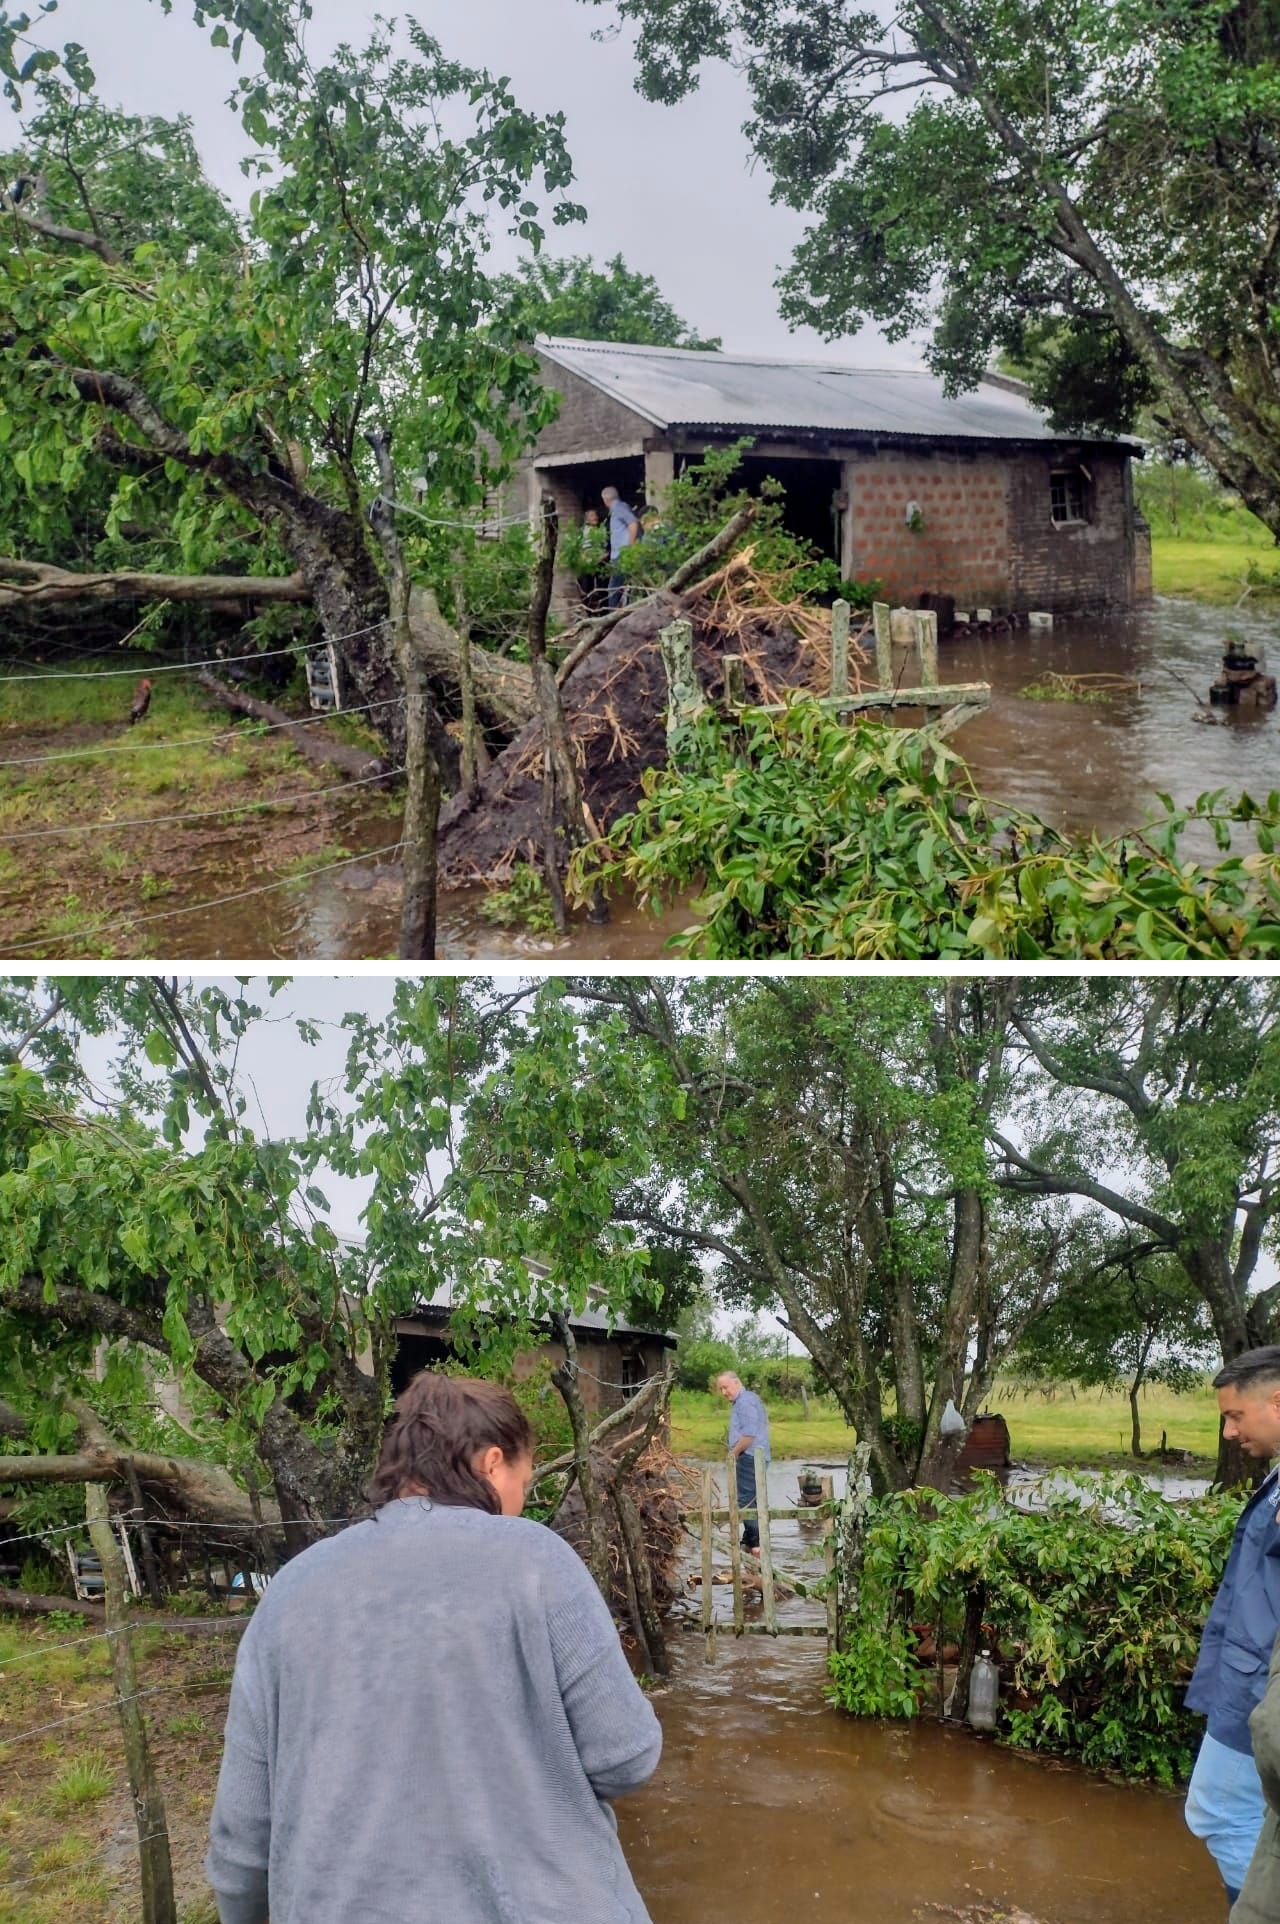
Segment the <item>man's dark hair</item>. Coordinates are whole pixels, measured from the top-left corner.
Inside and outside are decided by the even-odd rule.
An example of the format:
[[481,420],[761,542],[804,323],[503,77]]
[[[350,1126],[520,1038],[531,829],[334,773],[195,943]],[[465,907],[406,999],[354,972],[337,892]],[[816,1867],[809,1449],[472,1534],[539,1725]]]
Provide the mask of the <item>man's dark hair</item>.
[[1214,1389],[1228,1388],[1255,1389],[1271,1383],[1280,1385],[1280,1345],[1267,1345],[1243,1352],[1231,1360],[1211,1379]]
[[395,1415],[384,1436],[379,1464],[367,1491],[374,1510],[399,1497],[405,1484],[420,1484],[432,1502],[447,1507],[470,1507],[500,1514],[499,1495],[487,1478],[476,1475],[470,1464],[477,1453],[496,1445],[508,1462],[532,1454],[534,1438],[530,1423],[510,1392],[496,1383],[422,1370],[397,1399]]

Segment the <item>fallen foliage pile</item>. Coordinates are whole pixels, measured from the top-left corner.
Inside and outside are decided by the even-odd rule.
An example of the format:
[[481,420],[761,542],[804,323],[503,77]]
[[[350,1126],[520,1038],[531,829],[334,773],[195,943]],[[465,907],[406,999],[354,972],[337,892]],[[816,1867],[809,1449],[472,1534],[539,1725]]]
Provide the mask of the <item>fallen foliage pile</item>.
[[[681,1592],[677,1569],[683,1533],[682,1508],[689,1502],[694,1479],[661,1438],[655,1438],[639,1459],[629,1481],[640,1517],[656,1606],[664,1612]],[[579,1488],[574,1483],[551,1526],[586,1560],[590,1558],[585,1512]],[[611,1603],[616,1615],[627,1620],[630,1615],[626,1570],[616,1515],[606,1496],[605,1507],[609,1530],[610,1565],[615,1583]],[[601,1450],[592,1454],[598,1488],[605,1494],[613,1472],[612,1460]]]
[[[644,770],[666,766],[665,710],[667,691],[658,638],[662,629],[681,616],[693,623],[696,668],[711,701],[723,696],[723,654],[743,655],[748,701],[779,702],[790,687],[826,691],[830,680],[830,613],[789,594],[787,581],[758,574],[746,549],[728,565],[682,596],[660,594],[625,616],[567,680],[562,692],[566,718],[592,823],[602,832],[637,804]],[[484,775],[478,799],[461,793],[448,803],[441,816],[439,847],[440,884],[448,889],[474,883],[505,884],[519,862],[538,862],[541,845],[540,803],[543,750],[542,723],[533,721],[520,732]],[[865,658],[855,643],[850,649],[850,680],[856,688]]]

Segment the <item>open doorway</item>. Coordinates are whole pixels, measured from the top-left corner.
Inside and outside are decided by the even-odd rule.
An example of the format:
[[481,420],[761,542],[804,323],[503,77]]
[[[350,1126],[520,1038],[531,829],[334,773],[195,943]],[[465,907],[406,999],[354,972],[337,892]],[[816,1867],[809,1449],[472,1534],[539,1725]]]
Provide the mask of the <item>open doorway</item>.
[[842,478],[840,462],[831,459],[774,457],[754,454],[744,457],[743,472],[748,491],[757,495],[766,477],[778,481],[785,491],[782,509],[784,526],[796,537],[808,541],[822,555],[839,561],[841,536],[839,498]]
[[396,1353],[392,1361],[390,1375],[392,1394],[397,1397],[406,1389],[415,1376],[425,1369],[438,1367],[452,1358],[453,1351],[451,1343],[426,1333],[408,1333],[401,1331],[398,1336]]

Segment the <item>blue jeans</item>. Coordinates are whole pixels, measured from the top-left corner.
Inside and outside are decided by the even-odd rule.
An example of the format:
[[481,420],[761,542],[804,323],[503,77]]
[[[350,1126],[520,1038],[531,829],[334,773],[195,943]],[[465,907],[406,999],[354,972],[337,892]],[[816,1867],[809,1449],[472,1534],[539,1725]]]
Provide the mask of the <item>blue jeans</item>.
[[612,611],[623,606],[627,598],[627,577],[620,571],[616,570],[610,574],[607,593],[608,610]]
[[1189,1829],[1206,1844],[1234,1901],[1250,1864],[1264,1816],[1264,1797],[1252,1755],[1233,1750],[1206,1735],[1199,1751],[1186,1797],[1185,1818]]
[[[757,1499],[755,1466],[753,1456],[745,1452],[736,1458],[736,1486],[739,1511],[755,1507]],[[760,1536],[758,1521],[753,1517],[743,1517],[742,1545],[752,1550],[759,1546]]]

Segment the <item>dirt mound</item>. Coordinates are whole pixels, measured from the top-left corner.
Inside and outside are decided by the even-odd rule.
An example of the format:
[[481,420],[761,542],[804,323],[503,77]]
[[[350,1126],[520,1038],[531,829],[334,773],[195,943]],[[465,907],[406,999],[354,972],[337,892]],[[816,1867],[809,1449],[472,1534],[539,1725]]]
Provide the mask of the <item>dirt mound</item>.
[[[695,666],[711,700],[723,694],[723,657],[726,652],[744,656],[748,701],[773,702],[791,687],[827,688],[830,674],[829,617],[810,609],[798,623],[789,610],[762,596],[759,610],[746,605],[741,591],[716,590],[708,583],[682,596],[660,595],[629,613],[570,677],[563,690],[566,721],[580,767],[585,800],[594,824],[602,831],[637,804],[644,770],[666,766],[666,684],[658,637],[661,629],[681,615],[694,624]],[[516,737],[486,772],[478,799],[455,795],[442,812],[439,842],[440,879],[442,887],[506,883],[516,863],[539,861],[542,728],[535,720]],[[850,668],[856,684],[858,656],[854,649]]]

